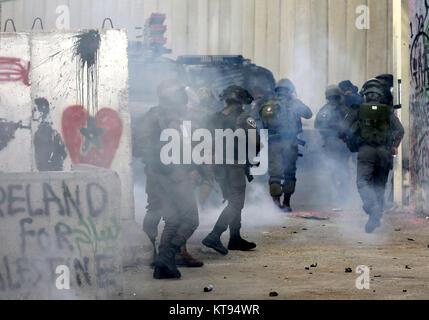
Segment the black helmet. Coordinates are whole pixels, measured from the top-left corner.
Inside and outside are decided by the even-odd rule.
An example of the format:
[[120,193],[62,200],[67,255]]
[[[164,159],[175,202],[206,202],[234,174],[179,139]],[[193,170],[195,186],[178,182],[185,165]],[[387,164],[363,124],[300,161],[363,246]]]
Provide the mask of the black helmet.
[[342,96],[340,88],[336,85],[330,85],[326,88],[325,93],[326,98],[333,97],[337,96],[340,97]]
[[383,74],[376,77],[382,84],[390,89],[391,88],[394,86],[394,78],[392,74]]
[[279,89],[283,88],[290,91],[291,92],[295,92],[295,87],[292,81],[288,79],[284,78],[284,79],[279,80],[276,85],[275,91],[277,92]]
[[370,92],[371,93],[377,94],[381,96],[381,102],[386,104],[390,104],[393,99],[392,94],[389,87],[387,87],[385,83],[379,80],[379,79],[374,78],[369,80],[363,85],[361,92],[360,91],[361,95],[367,96]]
[[347,91],[349,90],[356,94],[358,91],[359,90],[357,86],[353,85],[353,83],[349,80],[343,80],[345,81],[341,81],[338,85],[341,91]]
[[227,104],[231,104],[235,103],[242,104],[246,105],[252,103],[254,99],[253,98],[251,94],[245,89],[239,86],[235,85],[231,85],[224,90],[223,91],[219,96],[221,101],[225,101]]

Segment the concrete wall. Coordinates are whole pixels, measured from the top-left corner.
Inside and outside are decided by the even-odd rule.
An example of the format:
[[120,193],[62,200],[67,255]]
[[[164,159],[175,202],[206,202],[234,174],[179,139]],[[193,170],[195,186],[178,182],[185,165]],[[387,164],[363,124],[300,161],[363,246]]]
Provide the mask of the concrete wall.
[[[256,63],[270,69],[276,77],[289,77],[296,81],[299,95],[316,111],[323,105],[325,85],[349,79],[361,86],[366,79],[382,73],[392,72],[392,0],[133,0],[17,0],[3,5],[2,20],[13,18],[19,31],[31,28],[34,19],[38,16],[42,18],[46,30],[55,29],[58,16],[56,10],[59,5],[66,4],[70,9],[70,28],[100,28],[104,18],[111,17],[115,27],[127,28],[130,40],[135,40],[143,32],[135,28],[143,27],[146,18],[153,12],[167,13],[167,47],[173,49],[173,56],[188,54],[242,54]],[[370,9],[370,25],[368,30],[356,28],[356,21],[360,15],[355,11],[362,4]]]
[[[128,80],[127,37],[125,31],[115,30],[104,30],[100,35],[99,49],[94,51],[96,59],[93,64],[83,64],[87,56],[87,45],[79,46],[79,37],[88,35],[87,33],[62,31],[23,33],[3,33],[0,39],[0,170],[6,172],[24,172],[69,170],[73,164],[88,164],[112,169],[118,173],[121,179],[124,208],[121,212],[123,219],[133,219],[133,184],[131,162],[130,116],[128,109]],[[95,134],[92,140],[90,134],[93,128]]]
[[[111,170],[91,167],[88,171],[37,173],[0,173],[0,299],[33,299],[116,298],[122,287],[120,238],[121,230],[121,189],[119,176]],[[67,265],[70,271],[70,282],[71,286],[69,290],[57,290],[56,280],[60,275],[55,273],[58,265]]]
[[410,162],[412,193],[412,198],[417,210],[422,212],[429,213],[429,117],[429,29],[429,5],[427,1],[409,0],[409,13],[411,25],[410,54],[411,87],[410,106]]

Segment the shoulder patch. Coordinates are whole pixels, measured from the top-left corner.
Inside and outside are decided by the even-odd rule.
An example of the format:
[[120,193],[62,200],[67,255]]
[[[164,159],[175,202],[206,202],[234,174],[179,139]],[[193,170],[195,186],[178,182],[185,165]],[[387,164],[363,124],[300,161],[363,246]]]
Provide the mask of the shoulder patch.
[[257,127],[255,120],[251,117],[248,117],[247,120],[247,124],[253,128],[256,129]]

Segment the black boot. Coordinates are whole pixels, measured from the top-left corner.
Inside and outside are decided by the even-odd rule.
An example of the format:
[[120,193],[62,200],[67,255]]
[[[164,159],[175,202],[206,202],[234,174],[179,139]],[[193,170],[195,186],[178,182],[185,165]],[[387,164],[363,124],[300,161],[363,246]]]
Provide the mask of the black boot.
[[176,253],[180,252],[180,247],[175,246],[171,246],[164,248],[160,248],[159,256],[155,264],[154,272],[153,277],[156,279],[179,279],[181,276],[181,274],[177,267],[175,263],[175,259]]
[[366,234],[367,233],[371,233],[377,228],[381,226],[381,224],[380,217],[375,215],[370,215],[369,219],[365,227]]
[[157,260],[158,256],[157,252],[155,239],[150,239],[151,242],[153,246],[153,253],[152,260],[150,264],[150,267],[153,268],[155,267],[155,264]]
[[290,194],[284,194],[283,205],[283,211],[286,212],[291,212],[293,211],[290,204],[291,196]]
[[273,201],[276,206],[281,209],[283,209],[283,205],[281,203],[280,197],[273,197]]
[[231,232],[231,236],[228,244],[228,248],[229,250],[248,251],[254,249],[256,246],[256,244],[245,240],[241,237],[239,232]]
[[216,234],[218,233],[211,232],[207,237],[202,240],[202,244],[212,249],[213,249],[221,254],[225,255],[228,254],[228,250],[224,247],[220,239],[220,235]]

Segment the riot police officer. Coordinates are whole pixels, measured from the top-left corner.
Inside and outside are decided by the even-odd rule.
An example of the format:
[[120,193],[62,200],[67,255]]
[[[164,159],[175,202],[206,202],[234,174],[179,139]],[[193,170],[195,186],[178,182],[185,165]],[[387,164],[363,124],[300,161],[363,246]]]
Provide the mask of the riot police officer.
[[358,87],[353,84],[350,80],[344,80],[339,83],[338,86],[340,89],[344,98],[344,103],[347,108],[352,108],[353,106],[357,106],[363,103],[365,99],[361,96],[363,95],[358,94]]
[[366,83],[362,92],[365,97],[365,103],[361,104],[357,110],[350,112],[346,118],[348,125],[348,139],[358,152],[357,177],[357,185],[363,204],[363,209],[370,216],[364,230],[368,233],[372,233],[375,229],[381,225],[384,203],[384,193],[389,172],[393,166],[393,155],[397,154],[397,150],[404,135],[404,130],[390,103],[390,97],[386,88],[379,80],[372,79],[370,83]]
[[[222,254],[226,255],[229,250],[236,250],[247,251],[255,248],[256,244],[245,240],[240,236],[241,224],[241,212],[244,206],[246,186],[246,170],[249,165],[238,163],[237,146],[235,144],[233,164],[227,164],[227,153],[223,151],[223,164],[214,165],[215,180],[219,183],[224,198],[228,203],[222,212],[213,229],[208,236],[203,239],[202,243],[206,246],[213,249]],[[255,130],[256,134],[256,141],[251,141],[258,154],[260,147],[259,135],[257,133],[255,120],[246,112],[244,111],[243,106],[251,103],[253,98],[248,91],[236,85],[232,85],[225,89],[220,96],[221,100],[225,103],[225,108],[221,111],[215,114],[211,121],[213,129],[219,129],[235,131],[239,129],[245,129],[247,140],[251,139],[249,135],[249,130]],[[228,249],[224,247],[220,239],[221,235],[229,228],[230,233],[230,237],[228,245]]]
[[349,177],[349,160],[351,154],[344,143],[340,140],[339,136],[345,125],[344,120],[349,110],[343,103],[341,89],[336,85],[331,85],[326,88],[325,94],[327,102],[320,110],[316,116],[315,125],[315,129],[318,130],[323,140],[323,151],[326,158],[327,168],[331,175],[332,181],[334,187],[335,199],[339,205],[343,205],[347,201]]
[[[296,164],[298,157],[298,147],[299,143],[298,136],[302,131],[302,125],[301,118],[310,119],[313,115],[311,109],[296,97],[296,91],[292,82],[288,79],[281,79],[277,84],[275,89],[276,97],[265,102],[261,107],[259,112],[263,123],[264,129],[268,129],[269,137],[268,136],[269,146],[268,154],[269,160],[269,175],[270,193],[276,205],[287,212],[293,211],[290,204],[291,197],[295,191],[296,179]],[[284,193],[283,205],[281,203],[281,198]]]
[[165,226],[160,241],[159,254],[155,262],[154,275],[155,279],[174,278],[180,278],[181,274],[177,268],[175,258],[177,254],[183,253],[184,246],[199,224],[196,200],[192,191],[194,187],[190,178],[191,167],[183,165],[164,165],[160,159],[160,153],[162,146],[160,139],[161,132],[165,129],[175,129],[180,132],[180,126],[187,116],[187,107],[188,98],[185,87],[181,82],[175,79],[169,79],[161,82],[157,91],[160,105],[150,109],[143,119],[137,135],[138,141],[139,154],[146,166],[145,171],[147,176],[146,189],[148,197],[147,213],[144,219],[143,228],[154,244],[157,233],[158,225],[161,217],[165,220]]

